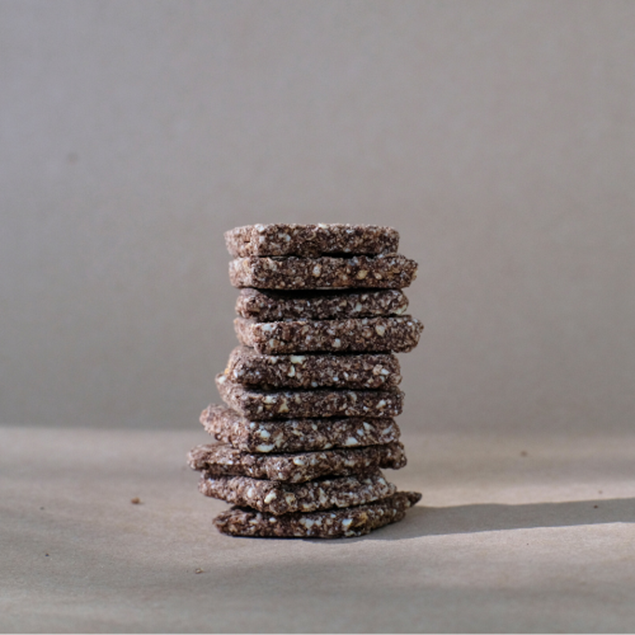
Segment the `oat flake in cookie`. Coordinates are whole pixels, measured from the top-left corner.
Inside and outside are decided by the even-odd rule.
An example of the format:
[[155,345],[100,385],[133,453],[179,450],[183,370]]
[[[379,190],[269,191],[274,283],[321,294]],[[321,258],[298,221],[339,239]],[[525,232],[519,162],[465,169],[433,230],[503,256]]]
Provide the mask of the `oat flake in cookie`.
[[259,224],[234,228],[225,233],[225,241],[229,252],[233,257],[256,256],[292,256],[311,257],[324,254],[368,254],[393,253],[397,251],[399,243],[399,234],[394,228],[368,225],[328,224],[276,224]]

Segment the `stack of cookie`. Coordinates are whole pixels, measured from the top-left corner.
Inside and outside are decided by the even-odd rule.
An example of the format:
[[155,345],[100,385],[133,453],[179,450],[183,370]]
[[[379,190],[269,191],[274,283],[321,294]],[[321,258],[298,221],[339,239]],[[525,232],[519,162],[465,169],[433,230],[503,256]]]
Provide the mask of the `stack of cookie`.
[[239,291],[235,329],[240,345],[232,351],[226,370],[215,379],[224,405],[210,405],[201,415],[201,424],[219,443],[198,446],[187,455],[190,467],[201,472],[200,492],[235,505],[213,521],[221,532],[240,536],[327,537],[357,536],[402,518],[407,508],[419,501],[420,493],[398,491],[382,474],[381,468],[399,469],[407,463],[394,418],[402,412],[401,371],[395,353],[408,351],[417,345],[423,326],[406,313],[408,302],[401,290],[415,279],[417,264],[397,253],[399,237],[394,229],[376,226],[271,224],[240,227],[225,233],[226,244],[234,259],[230,264],[230,281]]

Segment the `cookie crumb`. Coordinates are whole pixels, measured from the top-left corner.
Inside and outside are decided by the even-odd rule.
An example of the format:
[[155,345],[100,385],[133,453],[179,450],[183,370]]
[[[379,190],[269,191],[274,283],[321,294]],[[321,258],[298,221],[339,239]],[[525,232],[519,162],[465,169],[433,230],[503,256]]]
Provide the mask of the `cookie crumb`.
[[141,499],[138,497],[133,497],[130,501],[131,503],[136,505],[141,504]]
[[595,505],[593,506],[595,510],[596,509],[598,508],[598,505]]
[[203,569],[199,568],[196,568],[194,571],[195,574],[199,574],[204,572]]
[[528,453],[524,450],[520,452],[520,456],[523,457],[527,457],[528,455]]

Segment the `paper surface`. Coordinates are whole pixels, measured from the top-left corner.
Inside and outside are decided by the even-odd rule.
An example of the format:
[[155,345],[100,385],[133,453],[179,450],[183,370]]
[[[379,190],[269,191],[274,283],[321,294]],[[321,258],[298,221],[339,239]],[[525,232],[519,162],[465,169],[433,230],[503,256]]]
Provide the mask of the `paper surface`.
[[0,631],[96,632],[430,632],[631,631],[635,620],[635,484],[632,470],[635,436],[568,438],[485,437],[435,434],[404,437],[410,465],[399,472],[385,472],[401,488],[422,491],[424,500],[403,521],[362,538],[326,541],[230,538],[217,533],[210,520],[227,506],[197,493],[197,475],[185,466],[185,454],[192,446],[210,440],[204,432],[124,431],[1,427],[2,474],[0,492]]

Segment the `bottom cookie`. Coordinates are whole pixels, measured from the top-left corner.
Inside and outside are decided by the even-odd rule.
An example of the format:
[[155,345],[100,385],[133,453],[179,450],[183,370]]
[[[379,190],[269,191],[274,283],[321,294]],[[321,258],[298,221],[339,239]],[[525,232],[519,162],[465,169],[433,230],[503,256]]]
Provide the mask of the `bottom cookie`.
[[364,535],[382,526],[402,520],[407,509],[415,505],[421,498],[421,494],[416,492],[398,492],[388,498],[358,506],[305,513],[292,513],[276,516],[246,508],[235,507],[221,514],[213,521],[218,530],[222,533],[235,536],[258,537],[327,538],[351,537]]

